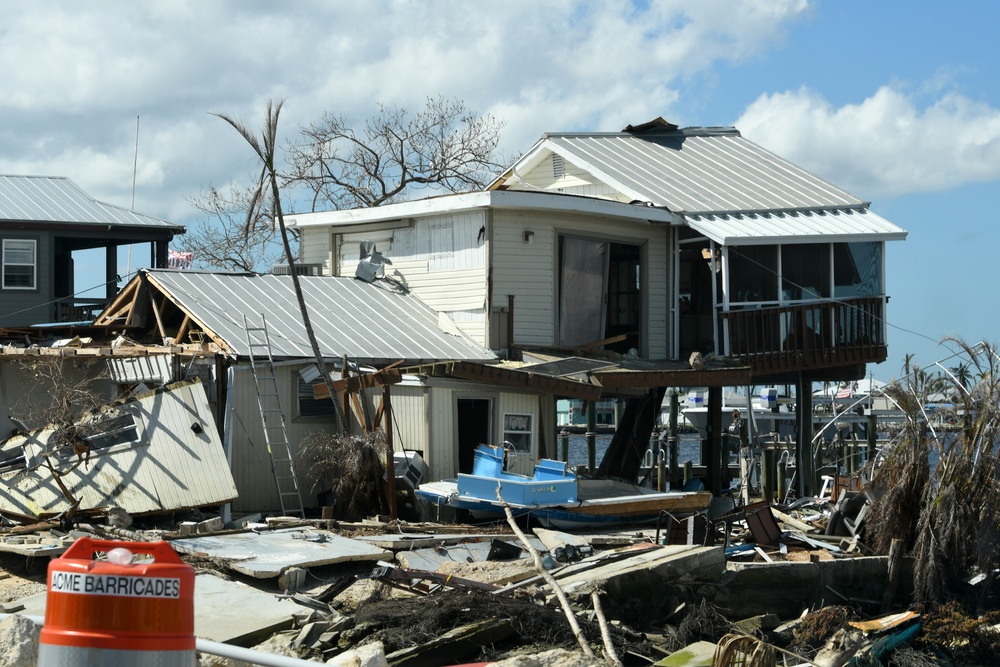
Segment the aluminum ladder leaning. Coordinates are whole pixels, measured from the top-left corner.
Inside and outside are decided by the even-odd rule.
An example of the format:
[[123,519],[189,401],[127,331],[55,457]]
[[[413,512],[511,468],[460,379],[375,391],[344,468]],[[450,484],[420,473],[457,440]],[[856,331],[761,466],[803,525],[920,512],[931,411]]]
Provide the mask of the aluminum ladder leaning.
[[285,416],[282,406],[271,349],[270,340],[265,317],[261,313],[259,326],[253,326],[244,314],[244,322],[250,360],[266,444],[276,485],[282,515],[304,517],[304,508],[294,461],[292,448],[288,439]]

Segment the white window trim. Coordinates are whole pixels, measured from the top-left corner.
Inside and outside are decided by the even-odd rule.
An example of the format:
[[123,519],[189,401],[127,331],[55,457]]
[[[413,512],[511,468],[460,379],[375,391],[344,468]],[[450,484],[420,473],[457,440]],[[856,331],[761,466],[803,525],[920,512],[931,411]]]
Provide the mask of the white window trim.
[[[504,412],[501,419],[502,441],[509,441],[508,434],[516,433],[520,435],[524,434],[528,434],[530,438],[529,448],[525,449],[519,449],[515,447],[515,451],[519,453],[526,453],[530,454],[534,452],[536,441],[536,415],[529,413],[522,413]],[[506,426],[508,417],[524,417],[528,419],[530,424],[529,429],[525,431],[519,430],[515,431],[507,430]]]
[[[37,289],[37,265],[38,261],[37,250],[37,240],[33,239],[12,239],[3,239],[2,246],[2,250],[0,250],[0,273],[0,280],[2,280],[2,289],[7,290],[17,290],[28,291]],[[8,242],[15,243],[30,243],[33,258],[31,264],[8,262],[6,254]],[[32,271],[31,286],[12,286],[7,285],[7,274],[6,270],[7,266],[31,266]]]

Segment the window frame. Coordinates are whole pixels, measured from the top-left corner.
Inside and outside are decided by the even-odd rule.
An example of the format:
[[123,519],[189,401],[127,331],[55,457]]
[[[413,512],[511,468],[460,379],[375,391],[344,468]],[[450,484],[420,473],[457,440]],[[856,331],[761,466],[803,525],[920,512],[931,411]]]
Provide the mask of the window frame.
[[[310,382],[303,379],[298,372],[292,374],[295,382],[296,409],[294,421],[332,422],[337,418],[333,399],[312,399],[307,394],[312,395],[312,389],[317,385],[325,382],[321,376]],[[329,405],[329,410],[314,414],[303,414],[303,399],[310,401],[312,406]]]
[[[503,443],[510,442],[515,452],[531,454],[534,452],[534,446],[536,439],[536,424],[535,415],[531,413],[526,413],[504,412],[501,418],[501,435]],[[527,429],[517,428],[515,423],[508,427],[508,418],[527,419]],[[527,436],[527,448],[520,447],[518,442],[523,440],[523,436]],[[514,439],[510,438],[514,435]]]
[[[38,289],[38,239],[18,238],[4,238],[0,247],[0,263],[3,267],[0,271],[0,289],[16,291],[34,291]],[[30,244],[32,259],[30,263],[8,261],[7,255],[8,249],[8,244],[13,245],[21,243]],[[16,285],[8,284],[8,267],[24,267],[29,265],[31,269],[30,285]]]

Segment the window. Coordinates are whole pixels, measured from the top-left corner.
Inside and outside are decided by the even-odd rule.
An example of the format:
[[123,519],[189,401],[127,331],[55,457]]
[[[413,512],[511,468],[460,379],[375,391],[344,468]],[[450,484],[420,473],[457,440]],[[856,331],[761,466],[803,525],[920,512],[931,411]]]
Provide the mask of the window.
[[505,413],[503,417],[503,440],[510,443],[516,452],[523,452],[530,453],[532,450],[533,438],[533,415],[527,414],[521,414]]
[[3,268],[2,289],[20,289],[27,290],[36,288],[36,241],[28,239],[4,239],[2,246]]
[[301,377],[297,377],[298,385],[298,417],[303,418],[326,418],[333,417],[335,408],[333,402],[330,398],[318,399],[314,399],[314,387],[324,382],[322,377],[310,382],[305,381]]
[[[76,425],[73,430],[76,436],[83,440],[91,452],[100,452],[104,454],[137,445],[142,441],[142,432],[134,414],[127,413],[116,415],[100,415],[90,422]],[[78,456],[72,441],[65,435],[53,435],[47,444],[51,454],[64,461],[72,460]]]
[[838,298],[877,296],[882,294],[882,267],[881,256],[882,244],[878,242],[855,242],[851,243],[834,243],[834,296]]
[[782,297],[786,301],[809,300],[830,297],[830,244],[797,244],[793,245],[782,245],[781,250]]
[[105,450],[114,446],[136,442],[140,439],[138,425],[133,414],[126,414],[99,420],[85,427],[88,434],[82,437],[89,445],[92,450]]
[[749,303],[769,301],[776,301],[778,297],[778,281],[777,246],[767,245],[763,246],[752,246],[730,247],[729,252],[729,260],[731,295],[730,300],[735,303]]

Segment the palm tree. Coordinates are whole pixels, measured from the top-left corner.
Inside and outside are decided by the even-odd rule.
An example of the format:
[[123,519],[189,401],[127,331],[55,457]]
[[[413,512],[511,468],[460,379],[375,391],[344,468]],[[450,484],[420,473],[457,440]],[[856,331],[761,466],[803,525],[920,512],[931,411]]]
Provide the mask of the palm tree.
[[252,194],[245,230],[248,234],[262,207],[270,199],[278,222],[280,234],[303,324],[318,367],[325,381],[336,411],[341,434],[346,432],[347,421],[334,389],[330,375],[313,330],[297,273],[282,210],[275,162],[278,121],[283,103],[269,100],[265,114],[265,122],[259,139],[244,123],[225,114],[213,114],[225,121],[237,131],[256,153],[262,164],[261,172]]
[[[929,373],[907,361],[906,366],[912,371],[900,381],[892,383],[886,392],[907,415],[907,423],[895,444],[869,470],[871,495],[877,496],[868,514],[870,538],[876,550],[885,553],[893,539],[902,540],[914,556],[914,587],[917,600],[943,603],[965,588],[961,581],[975,574],[984,574],[988,581],[979,590],[990,590],[1000,541],[1000,357],[995,346],[981,343],[970,345],[959,339],[949,338],[966,360],[955,369]],[[956,396],[953,418],[959,425],[958,430],[949,430],[928,415],[926,405],[931,394],[938,392]]]

